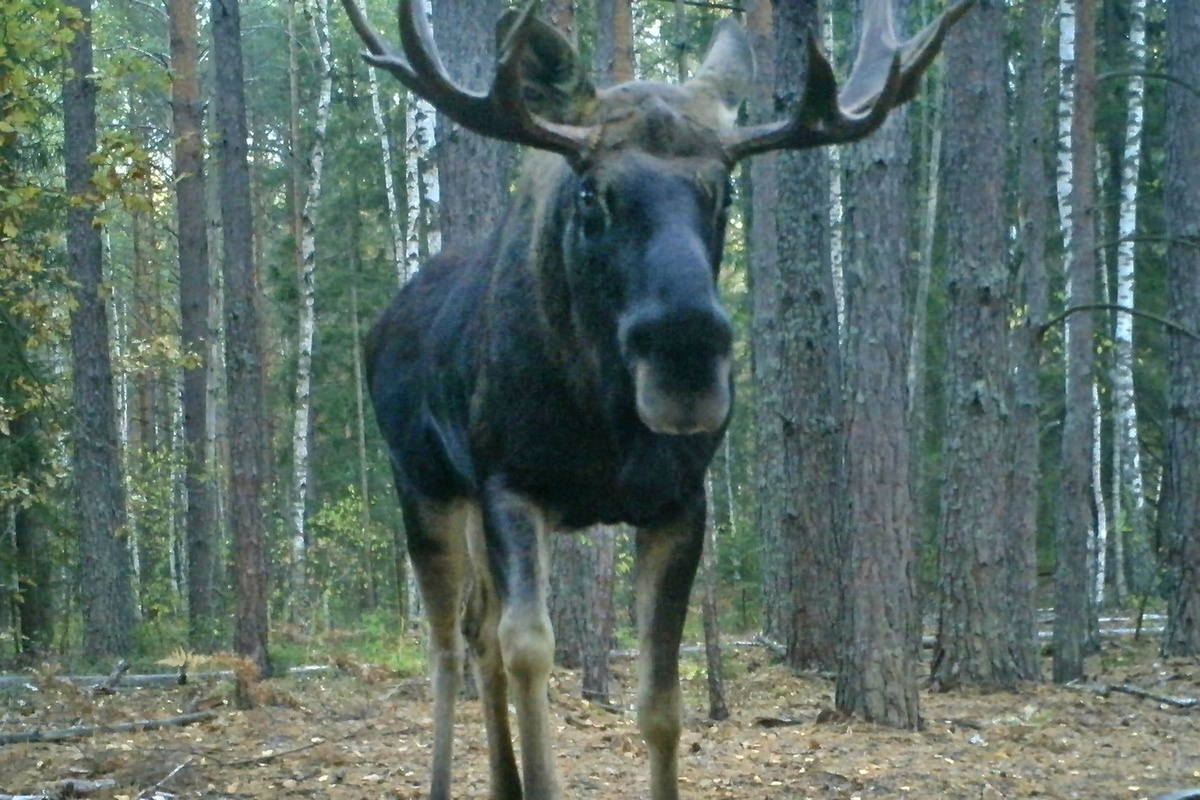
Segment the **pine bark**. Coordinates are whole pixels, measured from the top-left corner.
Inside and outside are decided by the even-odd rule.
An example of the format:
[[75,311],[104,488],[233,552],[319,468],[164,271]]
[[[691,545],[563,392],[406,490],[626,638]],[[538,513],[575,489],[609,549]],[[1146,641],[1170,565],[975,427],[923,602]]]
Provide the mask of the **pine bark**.
[[262,366],[263,361],[257,296],[258,284],[253,253],[253,210],[251,201],[244,77],[239,0],[212,0],[213,53],[223,252],[225,347],[229,452],[229,515],[233,545],[235,609],[234,628],[234,650],[254,663],[263,678],[272,674],[268,650],[268,562],[264,511],[265,457],[265,397]]
[[[1168,401],[1166,474],[1164,483],[1160,527],[1166,555],[1163,564],[1169,569],[1168,620],[1162,649],[1166,655],[1194,656],[1200,653],[1200,341],[1173,330],[1168,332]],[[1168,291],[1171,320],[1200,335],[1200,137],[1200,108],[1195,91],[1200,85],[1200,4],[1178,0],[1167,3],[1167,72],[1181,84],[1171,83],[1167,89],[1166,201],[1168,236]]]
[[1014,626],[1017,604],[1032,604],[1032,595],[1010,596],[1009,587],[1014,541],[1007,535],[1004,512],[1008,503],[1009,370],[1008,335],[1011,290],[1007,268],[1005,189],[1006,136],[1004,27],[1003,10],[998,4],[984,4],[970,11],[945,46],[946,91],[943,148],[944,201],[955,210],[955,223],[947,226],[947,323],[943,468],[946,473],[941,501],[938,635],[932,679],[944,689],[961,683],[1007,689],[1025,677],[1021,655],[1028,644]]
[[1011,543],[1008,597],[1031,599],[1014,605],[1012,625],[1015,639],[1013,657],[1019,673],[1029,679],[1041,675],[1034,602],[1037,588],[1037,541],[1039,502],[1042,475],[1039,376],[1042,350],[1041,333],[1049,312],[1046,245],[1050,211],[1048,196],[1050,181],[1045,162],[1045,137],[1051,123],[1044,102],[1046,87],[1043,30],[1051,4],[1046,0],[1031,0],[1026,5],[1021,28],[1021,49],[1024,55],[1018,97],[1021,134],[1018,179],[1018,262],[1019,300],[1025,309],[1024,319],[1010,332],[1013,375],[1009,446],[1009,464],[1006,524]]
[[[785,644],[791,667],[829,669],[837,664],[838,562],[842,441],[837,315],[830,261],[828,193],[829,159],[824,149],[764,155],[751,163],[752,203],[750,222],[756,422],[760,530],[764,576],[764,633]],[[810,0],[773,5],[763,0],[751,17],[759,61],[758,116],[771,119],[800,98],[806,66],[805,39],[820,28],[819,4]]]
[[209,366],[208,320],[210,288],[203,113],[198,74],[199,50],[195,3],[191,0],[172,0],[168,4],[171,55],[173,144],[178,250],[181,345],[191,358],[183,370],[182,394],[184,450],[186,465],[186,533],[189,645],[200,653],[211,649],[216,645],[215,581],[218,558],[214,506],[206,455],[207,377]]
[[85,656],[93,660],[128,654],[133,644],[134,612],[130,560],[123,532],[125,521],[125,495],[118,460],[119,451],[112,362],[109,346],[111,340],[102,269],[102,252],[90,159],[97,149],[96,87],[93,65],[91,0],[72,0],[68,5],[80,13],[70,51],[70,72],[64,84],[66,187],[69,198],[67,240],[69,268],[75,304],[71,314],[73,382],[73,445],[76,505],[81,555],[81,590],[84,618],[83,647]]
[[[438,175],[440,186],[438,218],[443,244],[449,248],[481,244],[480,237],[495,229],[500,219],[507,196],[507,187],[515,157],[512,145],[468,131],[439,114],[436,126]],[[447,69],[461,86],[484,92],[491,84],[495,66],[493,51],[496,24],[503,10],[499,0],[433,0],[432,26],[441,57]]]
[[[1058,566],[1056,572],[1053,679],[1061,684],[1082,677],[1091,609],[1088,564],[1088,548],[1092,522],[1091,472],[1093,439],[1092,392],[1094,365],[1094,321],[1090,312],[1072,314],[1067,321],[1067,383],[1061,447],[1057,535]],[[1095,71],[1095,41],[1096,11],[1095,0],[1076,0],[1076,51],[1071,136],[1072,145],[1068,306],[1095,303],[1096,284],[1094,159]]]
[[[881,724],[915,731],[920,725],[917,671],[921,629],[915,598],[915,556],[910,475],[910,443],[907,427],[907,277],[911,272],[910,162],[912,147],[906,108],[895,109],[880,130],[864,141],[842,149],[845,195],[845,448],[847,513],[842,554],[842,589],[841,644],[835,702],[838,709]],[[903,19],[907,4],[902,2],[897,17]]]

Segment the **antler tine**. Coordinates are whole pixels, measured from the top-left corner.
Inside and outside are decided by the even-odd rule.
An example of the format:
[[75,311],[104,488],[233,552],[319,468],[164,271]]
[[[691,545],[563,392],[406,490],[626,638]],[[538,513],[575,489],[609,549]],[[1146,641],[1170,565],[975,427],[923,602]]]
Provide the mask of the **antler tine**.
[[939,51],[946,33],[975,0],[961,0],[912,38],[902,42],[896,35],[892,0],[869,0],[864,17],[859,49],[851,74],[839,93],[832,66],[812,34],[809,38],[809,63],[802,100],[790,119],[746,128],[726,134],[726,152],[732,162],[754,154],[780,149],[803,149],[858,140],[877,130],[892,109],[915,97],[922,75]]
[[342,0],[342,4],[355,30],[366,46],[367,52],[363,54],[364,59],[373,65],[387,70],[395,74],[407,86],[420,83],[410,64],[383,39],[370,23],[365,14],[354,0]]
[[408,87],[426,99],[438,110],[465,127],[483,135],[558,153],[572,160],[582,157],[592,139],[591,128],[554,123],[543,119],[530,111],[522,96],[520,66],[520,54],[529,35],[529,24],[537,0],[527,3],[501,47],[491,90],[486,94],[472,92],[457,85],[447,72],[438,54],[431,29],[425,14],[414,0],[401,0],[399,15],[401,45],[411,77],[398,70],[393,70]]

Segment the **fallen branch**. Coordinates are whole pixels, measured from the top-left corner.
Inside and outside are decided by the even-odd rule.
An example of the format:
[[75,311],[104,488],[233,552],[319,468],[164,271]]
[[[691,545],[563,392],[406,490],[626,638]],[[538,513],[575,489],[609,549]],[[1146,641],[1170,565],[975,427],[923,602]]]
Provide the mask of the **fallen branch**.
[[159,790],[194,760],[195,756],[189,756],[186,760],[181,763],[171,770],[168,774],[151,786],[141,791],[137,796],[138,800],[151,800],[156,797]]
[[22,794],[18,795],[6,794],[0,794],[0,800],[60,800],[64,798],[83,797],[108,789],[114,788],[118,783],[112,779],[91,780],[75,779],[66,779],[56,784],[52,789],[36,794]]
[[224,762],[223,766],[228,767],[235,767],[261,764],[306,750],[326,743],[326,739],[322,738],[318,738],[317,740],[292,748],[285,750],[274,751],[255,757],[249,757],[230,762]]
[[1097,694],[1106,697],[1113,693],[1120,693],[1154,701],[1177,708],[1189,708],[1200,707],[1200,698],[1182,698],[1159,694],[1130,684],[1083,683],[1071,682],[1065,684],[1065,688]]
[[105,681],[92,689],[93,695],[110,695],[116,692],[116,688],[130,667],[130,663],[124,659],[120,659],[116,665],[113,671]]
[[[214,712],[204,711],[154,720],[140,720],[131,722],[102,725],[77,726],[69,728],[46,731],[36,730],[4,734],[0,734],[0,745],[21,743],[66,741],[85,738],[104,733],[120,733],[153,730],[173,726],[181,726],[212,719],[217,716]],[[5,797],[0,794],[0,800]]]
[[[180,685],[180,672],[154,674],[122,674],[119,680],[121,688],[143,688],[173,686]],[[30,677],[21,675],[0,675],[0,692],[38,691],[38,687]],[[305,677],[317,674],[331,674],[337,671],[336,667],[329,665],[310,665],[291,668],[285,673],[290,677]],[[84,676],[65,676],[61,678],[82,688],[89,689],[104,685],[112,676],[86,675]],[[186,681],[231,679],[235,677],[232,670],[217,670],[190,674],[186,675]]]

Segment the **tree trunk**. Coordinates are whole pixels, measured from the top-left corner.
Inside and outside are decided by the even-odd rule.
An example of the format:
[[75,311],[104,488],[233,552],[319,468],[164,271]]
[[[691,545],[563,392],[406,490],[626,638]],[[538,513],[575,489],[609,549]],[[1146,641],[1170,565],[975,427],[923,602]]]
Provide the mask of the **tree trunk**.
[[725,685],[721,654],[718,603],[718,583],[716,549],[717,545],[712,473],[710,469],[706,482],[706,515],[705,540],[701,564],[702,608],[707,686],[709,702],[709,718],[718,721],[728,719],[730,714],[726,700]]
[[[1057,529],[1058,567],[1056,573],[1054,641],[1054,681],[1062,683],[1081,678],[1090,616],[1088,561],[1088,543],[1092,521],[1091,472],[1093,438],[1092,385],[1094,366],[1094,321],[1090,312],[1072,314],[1067,321],[1067,381],[1065,414],[1063,422]],[[1095,253],[1094,134],[1095,84],[1095,0],[1077,0],[1076,13],[1077,27],[1074,96],[1071,133],[1072,157],[1068,306],[1095,303],[1096,258]]]
[[[1134,592],[1141,594],[1150,591],[1152,558],[1146,527],[1145,495],[1140,455],[1140,440],[1133,371],[1134,357],[1134,316],[1117,312],[1114,335],[1113,395],[1115,420],[1113,442],[1113,518],[1116,525],[1116,544],[1124,544],[1125,560],[1118,559],[1113,567],[1117,603],[1126,601],[1130,584]],[[1141,73],[1146,67],[1146,0],[1130,0],[1130,75],[1127,91],[1127,112],[1121,168],[1118,228],[1116,304],[1131,308],[1135,306],[1136,231],[1145,95],[1145,78]]]
[[333,65],[330,50],[328,0],[315,0],[315,17],[312,8],[304,8],[317,46],[321,70],[313,137],[306,173],[308,187],[300,217],[299,262],[299,307],[297,341],[297,370],[292,438],[293,468],[291,521],[292,549],[292,604],[299,604],[300,619],[308,619],[307,552],[308,548],[307,515],[312,404],[312,362],[315,333],[316,245],[317,216],[320,204],[327,132],[332,95]]
[[[381,150],[381,162],[388,213],[388,223],[393,245],[393,260],[396,270],[398,282],[402,285],[408,277],[405,255],[405,242],[398,200],[392,168],[392,142],[390,130],[384,116],[376,70],[373,66],[367,66],[368,88],[371,101],[373,119],[375,123]],[[408,102],[417,103],[417,97],[411,96]],[[419,202],[419,190],[414,195]],[[406,169],[410,168],[406,161]],[[416,169],[416,163],[411,166]]]
[[[494,229],[501,218],[515,150],[512,145],[471,132],[437,114],[437,158],[440,195],[438,214],[442,240],[445,245],[463,246],[478,243],[480,235]],[[490,85],[494,67],[493,46],[496,24],[503,10],[499,0],[433,0],[433,29],[442,59],[448,71],[462,86],[482,92]]]
[[[785,643],[791,667],[832,669],[837,663],[837,552],[842,441],[837,315],[829,260],[828,157],[824,150],[767,155],[751,162],[750,259],[753,326],[760,534],[763,554],[765,635]],[[764,119],[775,115],[775,97],[799,97],[806,56],[802,42],[821,25],[818,4],[809,0],[776,5],[761,0],[750,17],[760,69],[756,115]]]
[[101,259],[101,241],[93,192],[91,157],[96,150],[96,86],[92,63],[91,0],[71,0],[70,6],[79,12],[79,22],[67,24],[77,32],[70,46],[70,73],[64,84],[66,188],[69,199],[67,240],[69,267],[75,305],[71,313],[72,357],[73,365],[74,469],[81,558],[81,593],[84,617],[83,646],[86,658],[97,660],[127,654],[133,644],[134,612],[129,554],[123,535],[125,499],[118,460],[119,451],[109,327]]
[[235,608],[234,651],[253,662],[263,678],[271,674],[268,646],[268,563],[263,496],[265,478],[265,403],[256,274],[253,256],[253,220],[247,151],[248,143],[241,44],[239,0],[212,0],[213,52],[224,268],[225,360],[228,398],[229,470],[229,506],[233,545]]
[[[1194,656],[1200,653],[1200,342],[1171,329],[1168,333],[1168,402],[1166,474],[1160,524],[1166,557],[1163,564],[1170,569],[1167,628],[1163,644],[1164,655]],[[1168,292],[1171,319],[1196,334],[1200,334],[1200,143],[1200,109],[1194,89],[1200,86],[1200,4],[1175,0],[1167,6],[1167,73],[1180,82],[1167,85],[1166,199],[1168,238]]]
[[973,9],[945,45],[946,76],[944,152],[945,202],[955,210],[955,222],[947,229],[947,275],[946,410],[943,462],[945,474],[941,504],[938,637],[932,675],[937,686],[949,689],[961,683],[1009,689],[1024,677],[1018,655],[1026,645],[1013,627],[1015,604],[1032,603],[1032,596],[1009,596],[1012,539],[1006,536],[1004,510],[1007,505],[1009,356],[1007,350],[1010,300],[1005,224],[1005,67],[1003,9],[995,3]]
[[1018,216],[1019,282],[1020,301],[1026,310],[1021,323],[1010,332],[1013,372],[1008,461],[1009,465],[1006,518],[1010,555],[1007,597],[1030,599],[1012,605],[1013,659],[1019,673],[1028,678],[1040,677],[1040,656],[1038,647],[1034,599],[1037,595],[1037,541],[1041,470],[1041,450],[1039,372],[1041,357],[1041,332],[1048,315],[1049,303],[1046,270],[1046,241],[1050,210],[1047,200],[1049,181],[1044,158],[1044,137],[1050,125],[1044,101],[1046,89],[1043,32],[1050,4],[1047,0],[1028,0],[1021,28],[1022,51],[1025,56],[1020,77],[1019,106],[1021,137],[1017,195],[1021,200]]
[[920,724],[917,670],[921,623],[915,604],[915,571],[906,388],[908,343],[903,333],[908,319],[905,287],[910,268],[909,162],[911,147],[905,109],[897,109],[871,138],[844,150],[846,201],[846,243],[845,394],[847,517],[843,549],[841,647],[836,694],[836,708],[878,723],[915,730]]
[[168,9],[170,32],[174,166],[178,242],[181,345],[191,358],[183,370],[184,455],[186,464],[186,492],[187,590],[190,647],[201,653],[216,646],[217,630],[214,597],[218,545],[206,455],[206,416],[208,359],[209,267],[203,113],[198,74],[198,37],[194,0],[169,0]]
[[[53,574],[52,555],[42,500],[36,497],[12,507],[15,571],[17,576],[15,597],[19,650],[30,665],[47,655],[53,641],[54,630],[52,578]],[[17,413],[10,426],[11,442],[18,451],[11,454],[15,474],[33,480],[43,459],[34,411],[27,409]],[[15,399],[12,394],[6,394],[6,400]]]

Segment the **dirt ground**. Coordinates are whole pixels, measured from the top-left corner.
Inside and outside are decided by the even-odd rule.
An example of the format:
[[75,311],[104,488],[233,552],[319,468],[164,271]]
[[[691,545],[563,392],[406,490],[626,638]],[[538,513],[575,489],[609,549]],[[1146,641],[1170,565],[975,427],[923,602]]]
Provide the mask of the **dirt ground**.
[[[1133,800],[1200,785],[1200,707],[1178,708],[1163,700],[1200,697],[1200,659],[1162,661],[1149,647],[1111,642],[1091,663],[1090,681],[1112,685],[1130,684],[1158,695],[1158,699],[1032,684],[1019,693],[954,692],[922,695],[923,732],[898,732],[851,720],[830,720],[834,684],[823,678],[791,675],[760,648],[727,648],[729,721],[709,722],[702,662],[685,662],[686,704],[680,773],[687,800],[727,798],[1127,798]],[[217,679],[199,686],[128,690],[97,698],[58,679],[31,676],[39,691],[0,694],[0,734],[170,717],[203,696],[216,715],[201,723],[133,733],[103,733],[75,741],[0,745],[0,795],[43,792],[66,779],[115,779],[116,786],[91,796],[110,798],[424,798],[432,727],[426,682],[357,670],[270,682],[268,704],[244,713],[223,702],[231,687]],[[605,710],[577,699],[577,676],[562,670],[555,674],[550,695],[558,724],[558,761],[566,797],[620,800],[646,796],[646,764],[632,712]],[[456,798],[487,798],[486,755],[478,704],[464,701],[458,725]],[[632,662],[614,663],[620,687],[613,700],[627,709],[632,701]]]

